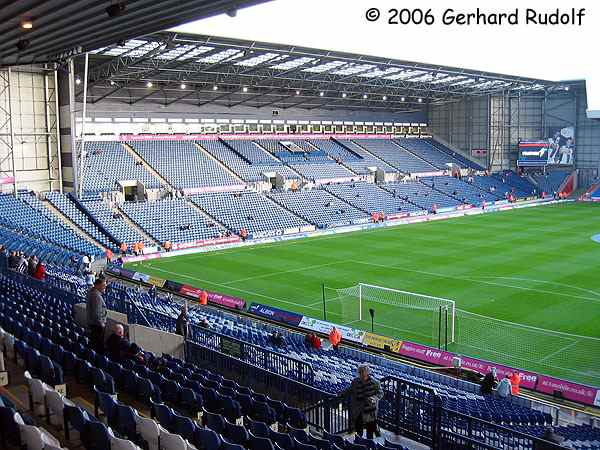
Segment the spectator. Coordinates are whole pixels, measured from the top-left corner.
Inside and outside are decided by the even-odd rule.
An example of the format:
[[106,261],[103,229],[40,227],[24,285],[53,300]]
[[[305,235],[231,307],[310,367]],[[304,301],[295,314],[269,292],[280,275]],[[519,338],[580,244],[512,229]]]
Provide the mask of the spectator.
[[552,427],[548,426],[541,437],[545,441],[539,441],[535,442],[534,446],[534,450],[553,450],[557,448],[563,443],[564,439],[561,435],[557,434]]
[[26,274],[28,269],[28,264],[27,260],[22,252],[20,252],[18,261],[17,266],[17,271],[22,274]]
[[509,379],[509,375],[507,373],[506,377],[501,380],[498,384],[496,388],[496,393],[498,397],[505,399],[509,397],[511,393],[511,383]]
[[188,311],[187,302],[182,305],[180,313],[176,321],[176,333],[181,336],[183,336],[184,340],[188,340],[189,330],[189,324]]
[[166,240],[163,246],[166,252],[170,252],[172,248],[172,244],[170,240]]
[[36,267],[33,277],[38,280],[43,281],[45,280],[45,276],[46,272],[45,267],[42,261],[38,261]]
[[206,317],[203,317],[199,323],[199,326],[203,328],[208,329],[210,326],[210,324]]
[[517,372],[513,372],[510,376],[510,380],[512,389],[512,395],[516,396],[520,394],[520,389],[521,377],[520,373]]
[[93,286],[95,280],[95,276],[92,270],[88,268],[84,272],[84,277],[86,285],[90,288]]
[[278,347],[282,347],[285,346],[285,340],[282,334],[277,330],[275,331],[274,331],[270,337],[270,341],[272,342],[274,346]]
[[157,289],[156,286],[152,284],[148,290],[148,294],[151,300],[154,301],[156,300]]
[[105,254],[107,263],[113,262],[112,261],[113,257],[113,253],[111,249],[110,248],[106,248],[105,250]]
[[135,343],[131,343],[129,346],[125,355],[125,358],[132,360],[134,363],[139,364],[146,365],[146,356],[143,350]]
[[383,395],[379,382],[370,376],[369,367],[365,364],[360,364],[357,370],[358,375],[352,382],[349,387],[339,395],[344,398],[349,398],[351,406],[351,423],[354,429],[359,436],[363,437],[363,432],[366,428],[367,439],[373,439],[377,429],[376,423],[378,404]]
[[27,271],[28,275],[32,277],[35,275],[37,264],[37,258],[33,255],[32,255],[28,258],[27,263]]
[[490,371],[484,376],[481,382],[481,394],[486,395],[492,394],[495,387],[497,383],[496,372],[496,368],[492,367]]
[[125,255],[127,253],[128,249],[128,245],[124,242],[123,241],[120,245],[120,251],[122,255]]
[[105,343],[108,356],[112,361],[119,362],[121,361],[126,352],[129,347],[129,342],[124,336],[124,329],[123,325],[119,324],[113,324],[113,331]]
[[86,306],[87,324],[90,334],[90,341],[92,349],[99,353],[103,353],[104,341],[103,343],[107,314],[107,309],[103,298],[107,285],[105,278],[97,277],[93,285],[88,291],[86,299]]
[[8,259],[8,268],[12,270],[17,270],[19,262],[19,257],[17,251],[12,251]]
[[329,336],[329,340],[332,346],[337,351],[342,338],[341,332],[334,326],[331,330]]
[[312,347],[312,342],[313,342],[312,338],[314,334],[315,333],[308,333],[305,335],[304,342],[305,346],[308,347]]

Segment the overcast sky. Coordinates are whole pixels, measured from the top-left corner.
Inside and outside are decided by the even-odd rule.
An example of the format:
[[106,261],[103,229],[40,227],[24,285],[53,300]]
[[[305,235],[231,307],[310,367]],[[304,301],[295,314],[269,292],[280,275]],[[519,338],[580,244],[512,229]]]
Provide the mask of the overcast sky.
[[[487,2],[480,0],[412,0],[275,0],[267,3],[239,11],[234,19],[224,15],[180,26],[176,30],[187,32],[303,46],[475,69],[552,80],[565,80],[586,79],[588,91],[588,109],[600,110],[600,2],[596,0],[577,0],[571,1],[543,0]],[[519,8],[520,25],[476,25],[462,26],[442,24],[443,12],[450,8],[458,12],[475,12],[478,6],[483,13],[510,13]],[[582,25],[525,25],[525,11],[528,7],[540,13],[554,13],[558,7],[566,14],[585,8]],[[435,25],[391,25],[387,23],[389,8],[431,9],[435,20]],[[376,6],[381,12],[381,18],[375,22],[368,22],[365,17],[366,10]]]

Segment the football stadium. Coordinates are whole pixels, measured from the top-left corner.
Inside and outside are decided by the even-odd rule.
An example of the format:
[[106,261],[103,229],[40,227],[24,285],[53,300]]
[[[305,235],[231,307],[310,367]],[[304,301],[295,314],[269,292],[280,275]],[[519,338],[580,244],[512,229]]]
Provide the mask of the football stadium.
[[[173,450],[487,450],[600,449],[600,290],[597,271],[600,252],[600,118],[591,110],[587,80],[558,80],[551,74],[544,78],[341,51],[324,40],[319,48],[184,31],[172,27],[225,14],[235,22],[241,13],[291,0],[14,1],[0,9],[0,187],[0,449]],[[571,9],[572,26],[582,26],[586,9]],[[365,20],[377,22],[379,10],[370,8]]]

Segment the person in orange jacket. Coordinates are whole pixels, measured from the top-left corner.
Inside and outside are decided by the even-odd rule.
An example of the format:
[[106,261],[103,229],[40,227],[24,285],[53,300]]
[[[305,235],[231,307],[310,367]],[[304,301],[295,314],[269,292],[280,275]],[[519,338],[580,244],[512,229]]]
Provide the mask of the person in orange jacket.
[[105,254],[106,256],[107,262],[112,262],[113,257],[113,253],[111,249],[110,248],[106,248],[105,250]]
[[510,377],[511,386],[512,390],[512,395],[519,395],[520,391],[521,375],[517,372],[513,372]]
[[331,330],[329,336],[329,340],[334,349],[338,350],[337,349],[341,341],[342,336],[340,331],[334,326]]
[[199,297],[199,301],[200,305],[207,305],[208,303],[208,294],[207,292],[203,290],[200,294]]

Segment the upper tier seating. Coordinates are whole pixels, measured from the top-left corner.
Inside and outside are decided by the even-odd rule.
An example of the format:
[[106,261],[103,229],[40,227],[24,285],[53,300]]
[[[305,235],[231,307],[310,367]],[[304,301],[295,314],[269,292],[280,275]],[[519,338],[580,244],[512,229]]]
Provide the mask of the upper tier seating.
[[446,170],[449,168],[448,163],[452,163],[462,167],[467,167],[462,161],[449,155],[449,154],[439,150],[424,139],[410,138],[398,138],[393,140],[415,155],[441,170]]
[[270,197],[280,204],[291,210],[298,215],[321,228],[367,222],[369,217],[365,212],[357,209],[345,202],[325,191],[320,189],[316,190],[292,192],[271,192]]
[[18,231],[41,241],[45,241],[83,255],[102,255],[103,251],[85,240],[49,211],[38,198],[31,194],[21,193],[17,199],[11,195],[0,195],[0,223],[7,228]]
[[434,139],[430,138],[423,139],[434,147],[448,154],[460,162],[462,166],[474,169],[478,171],[483,171],[486,169],[479,164],[467,158],[461,154],[456,152],[445,145]]
[[382,160],[376,158],[367,152],[358,145],[349,140],[340,140],[339,143],[332,140],[313,140],[311,143],[328,154],[334,160],[338,158],[346,165],[350,167],[353,171],[359,174],[370,174],[369,167],[374,167],[382,169],[387,173],[393,173],[398,171]]
[[83,191],[87,194],[93,194],[105,191],[110,191],[116,189],[116,182],[122,180],[137,180],[143,183],[146,188],[156,188],[160,187],[160,181],[147,171],[143,165],[136,164],[136,161],[128,152],[121,143],[115,142],[87,142],[84,147],[86,152],[85,165],[86,167],[83,178]]
[[168,240],[174,243],[192,242],[196,240],[213,239],[219,237],[224,230],[218,225],[201,213],[184,199],[174,199],[149,202],[127,202],[122,205],[122,210],[141,228],[161,244]]
[[156,142],[138,141],[129,143],[139,155],[173,186],[178,189],[187,189],[214,186],[227,186],[240,185],[240,182],[220,165],[201,151],[199,147],[190,141],[160,141]]
[[446,194],[459,199],[465,203],[472,204],[479,207],[483,202],[493,202],[499,200],[498,197],[488,192],[482,190],[475,186],[452,177],[448,176],[442,176],[440,177],[427,177],[420,179],[423,183]]
[[[264,173],[278,173],[287,179],[298,179],[299,175],[267,152],[257,146],[255,143],[247,141],[228,141],[226,146],[222,141],[199,141],[199,144],[207,151],[241,177],[245,181],[249,182],[264,181]],[[227,147],[228,144],[232,149]]]
[[118,217],[120,213],[116,207],[113,211],[103,200],[97,200],[91,199],[82,201],[83,205],[106,230],[108,230],[119,243],[124,243],[130,245],[136,242],[143,242],[148,245],[152,243],[146,240],[143,235],[127,224],[122,217]]
[[539,189],[536,191],[540,193],[544,192],[551,195],[555,192],[557,192],[565,180],[570,174],[570,171],[560,170],[554,170],[544,174],[536,174],[531,177],[538,183]]
[[451,207],[455,207],[462,204],[459,200],[436,190],[425,184],[420,182],[408,182],[404,183],[386,183],[381,187],[397,197],[404,199],[430,212],[434,204],[439,208]]
[[299,161],[294,163],[290,163],[290,166],[296,171],[301,174],[303,178],[313,181],[342,178],[350,178],[355,175],[343,166],[330,160],[319,163],[305,162]]
[[105,247],[115,250],[116,246],[103,231],[100,230],[95,224],[90,221],[89,217],[76,207],[75,203],[65,195],[58,192],[50,192],[46,194],[46,199],[69,219],[93,237]]
[[373,184],[363,183],[352,183],[350,184],[335,184],[326,186],[325,189],[356,207],[368,213],[378,212],[384,212],[386,216],[390,214],[397,214],[414,212],[422,209],[411,202],[405,200],[400,196],[396,196],[389,192]]
[[304,226],[308,223],[256,192],[242,192],[238,193],[221,193],[209,195],[196,195],[192,197],[193,202],[228,228],[238,234],[243,227],[250,233],[264,232]]
[[379,139],[362,139],[353,141],[378,157],[395,167],[402,172],[407,173],[418,173],[437,172],[438,168],[417,157],[400,146],[396,144],[391,140]]

